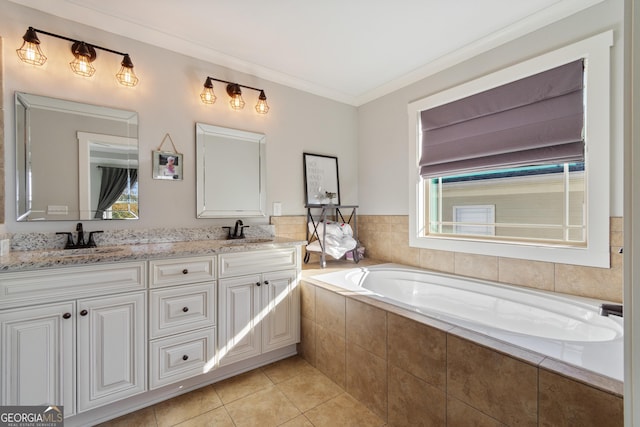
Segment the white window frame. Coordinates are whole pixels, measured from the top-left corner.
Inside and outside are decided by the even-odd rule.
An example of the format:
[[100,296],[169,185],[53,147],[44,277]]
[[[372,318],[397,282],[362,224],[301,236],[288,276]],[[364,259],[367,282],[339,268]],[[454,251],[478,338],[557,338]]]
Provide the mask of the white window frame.
[[[613,44],[613,31],[608,31],[485,76],[408,104],[409,128],[409,185],[410,189],[409,224],[409,244],[413,247],[560,263],[610,268],[609,222],[610,204],[610,49]],[[586,103],[585,122],[585,163],[587,231],[587,245],[582,247],[525,242],[481,241],[465,237],[427,235],[428,225],[425,220],[424,180],[420,177],[418,164],[421,154],[420,112],[562,65],[584,57],[586,63],[585,82]]]

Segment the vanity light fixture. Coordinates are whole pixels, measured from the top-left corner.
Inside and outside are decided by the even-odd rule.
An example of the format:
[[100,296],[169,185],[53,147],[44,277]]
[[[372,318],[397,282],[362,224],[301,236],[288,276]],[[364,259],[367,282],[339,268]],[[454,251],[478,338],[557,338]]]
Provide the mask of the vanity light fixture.
[[256,88],[236,83],[218,79],[213,77],[207,77],[204,84],[204,88],[200,95],[202,102],[206,104],[214,104],[217,98],[214,93],[212,80],[227,84],[226,89],[227,93],[230,97],[230,107],[235,110],[240,110],[244,108],[245,102],[242,97],[242,93],[241,88],[251,89],[259,92],[258,102],[255,107],[256,111],[260,114],[265,114],[268,112],[269,108],[266,101],[267,99],[263,89]]
[[120,69],[116,76],[117,81],[122,85],[130,87],[135,86],[139,80],[133,70],[133,64],[128,54],[117,51],[70,38],[45,31],[29,27],[23,38],[24,42],[20,48],[16,50],[19,57],[23,62],[34,65],[40,66],[44,64],[47,59],[40,49],[40,41],[38,38],[37,33],[43,34],[68,41],[73,43],[71,49],[74,59],[70,64],[72,71],[80,76],[89,77],[93,76],[96,70],[92,63],[97,58],[96,49],[123,56]]

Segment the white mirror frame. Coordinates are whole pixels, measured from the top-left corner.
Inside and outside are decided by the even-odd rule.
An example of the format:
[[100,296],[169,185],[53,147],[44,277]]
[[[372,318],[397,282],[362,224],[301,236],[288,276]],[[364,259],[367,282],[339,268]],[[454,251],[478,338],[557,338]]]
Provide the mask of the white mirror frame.
[[[266,136],[261,134],[200,123],[196,123],[196,160],[197,218],[219,218],[264,217],[266,213]],[[250,155],[235,150],[234,143],[244,143],[256,144],[255,149],[251,148]],[[207,142],[208,136],[217,140],[216,145]],[[247,180],[247,176],[251,176],[252,180]],[[221,148],[226,152],[221,152]]]

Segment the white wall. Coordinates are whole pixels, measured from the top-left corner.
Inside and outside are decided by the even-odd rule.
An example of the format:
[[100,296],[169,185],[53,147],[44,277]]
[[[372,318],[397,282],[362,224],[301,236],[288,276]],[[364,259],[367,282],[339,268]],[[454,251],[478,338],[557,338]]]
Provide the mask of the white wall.
[[[14,93],[19,91],[137,111],[139,115],[140,164],[139,173],[140,203],[140,220],[93,223],[85,228],[98,229],[206,226],[212,224],[228,223],[233,220],[199,220],[195,218],[196,205],[195,170],[195,123],[200,122],[267,134],[267,206],[270,215],[273,200],[281,202],[283,215],[304,214],[304,197],[302,153],[307,152],[338,156],[342,203],[357,204],[357,112],[356,108],[166,50],[45,14],[4,0],[0,0],[0,35],[4,43],[5,168],[6,172],[5,230],[9,232],[50,231],[71,231],[72,222],[45,222],[17,223],[15,206]],[[22,44],[22,36],[29,26],[131,54],[140,83],[133,89],[121,87],[114,79],[122,57],[100,51],[94,64],[98,71],[91,80],[76,76],[70,70],[68,64],[71,60],[70,43],[44,35],[38,35],[48,60],[43,68],[23,64],[14,52]],[[271,109],[265,117],[256,114],[254,108],[258,93],[247,90],[242,94],[247,104],[241,112],[230,110],[224,84],[213,84],[219,100],[212,106],[202,105],[199,96],[206,75],[264,89]],[[170,134],[178,149],[184,156],[184,180],[175,182],[152,180],[151,152],[159,146],[166,132]]]
[[611,154],[611,216],[622,216],[623,206],[623,135],[622,131],[623,61],[623,0],[608,0],[591,8],[445,70],[395,92],[359,107],[358,115],[359,165],[359,193],[360,213],[375,215],[408,215],[409,195],[407,168],[408,160],[408,128],[407,105],[411,102],[574,42],[610,29],[614,29],[614,46],[612,50],[612,69]]

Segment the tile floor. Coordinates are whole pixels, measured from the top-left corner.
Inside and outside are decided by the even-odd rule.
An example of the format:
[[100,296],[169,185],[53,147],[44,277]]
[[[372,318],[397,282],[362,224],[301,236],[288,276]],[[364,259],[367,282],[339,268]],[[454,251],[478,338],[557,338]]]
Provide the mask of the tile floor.
[[105,423],[101,427],[147,426],[160,427],[170,426],[191,427],[214,426],[218,427],[249,426],[322,427],[351,426],[355,427],[384,426],[385,422],[302,358],[295,356],[188,393]]

